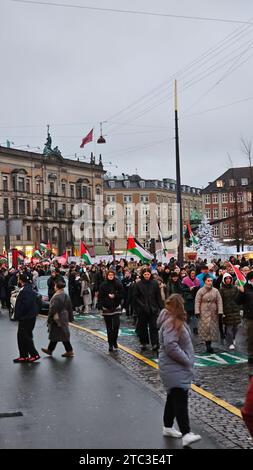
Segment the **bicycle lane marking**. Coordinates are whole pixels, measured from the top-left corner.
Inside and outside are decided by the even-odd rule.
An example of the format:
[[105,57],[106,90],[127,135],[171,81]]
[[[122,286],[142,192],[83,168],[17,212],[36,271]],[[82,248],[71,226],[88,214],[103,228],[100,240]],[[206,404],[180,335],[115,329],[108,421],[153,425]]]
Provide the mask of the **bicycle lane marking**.
[[[206,398],[223,408],[242,419],[241,411],[239,409],[223,400],[217,397],[211,393],[192,383],[191,389],[195,392]],[[158,364],[151,360],[134,351],[129,348],[118,343],[118,347],[122,350],[134,357],[154,368],[158,370],[159,368]],[[107,343],[107,337],[100,333],[91,329],[70,323],[71,326],[77,329],[82,330],[95,336],[101,339]]]

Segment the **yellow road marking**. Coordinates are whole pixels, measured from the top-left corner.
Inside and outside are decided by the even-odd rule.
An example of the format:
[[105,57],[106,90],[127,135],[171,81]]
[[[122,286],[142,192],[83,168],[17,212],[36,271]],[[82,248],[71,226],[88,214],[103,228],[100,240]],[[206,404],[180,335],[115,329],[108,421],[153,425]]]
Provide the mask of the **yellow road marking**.
[[[208,392],[194,384],[192,384],[191,389],[195,392],[201,395],[220,406],[238,417],[242,419],[241,411],[237,408],[223,400]],[[154,361],[150,360],[138,353],[118,343],[119,349],[120,349],[135,357],[143,362],[147,364],[155,369],[159,369],[159,367]],[[82,326],[71,323],[74,328],[79,329],[94,335],[98,337],[107,343],[107,339],[105,336],[98,332]]]

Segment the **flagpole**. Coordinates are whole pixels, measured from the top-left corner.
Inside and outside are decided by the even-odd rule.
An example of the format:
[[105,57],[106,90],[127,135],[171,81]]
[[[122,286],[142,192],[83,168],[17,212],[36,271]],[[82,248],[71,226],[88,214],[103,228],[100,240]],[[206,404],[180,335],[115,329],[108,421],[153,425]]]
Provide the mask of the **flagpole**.
[[179,144],[178,120],[178,114],[177,91],[177,80],[175,80],[174,85],[174,93],[175,115],[175,143],[176,165],[176,184],[177,188],[176,193],[177,211],[178,217],[177,223],[178,227],[178,252],[177,259],[180,267],[184,266],[183,265],[184,254],[183,253],[183,227],[182,212],[181,189],[180,161]]

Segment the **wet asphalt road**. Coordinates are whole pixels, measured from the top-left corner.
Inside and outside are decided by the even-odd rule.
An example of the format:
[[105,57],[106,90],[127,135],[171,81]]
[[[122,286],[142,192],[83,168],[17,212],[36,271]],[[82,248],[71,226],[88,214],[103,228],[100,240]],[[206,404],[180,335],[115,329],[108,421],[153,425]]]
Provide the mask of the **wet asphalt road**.
[[[76,356],[72,359],[62,358],[63,346],[59,343],[52,358],[42,355],[40,361],[32,364],[13,364],[12,359],[18,356],[16,339],[17,323],[9,321],[6,311],[0,317],[0,375],[1,379],[0,392],[0,413],[22,412],[24,416],[0,418],[0,449],[7,449],[125,449],[170,449],[181,448],[181,439],[172,439],[164,438],[161,433],[164,402],[150,390],[132,377],[124,368],[112,360],[109,356],[95,350],[85,344],[85,336],[71,332],[71,340]],[[205,432],[201,426],[193,422],[192,429],[203,436],[202,440],[192,446],[194,448],[220,448],[219,444]],[[48,344],[45,320],[38,319],[35,329],[35,344],[38,350]]]

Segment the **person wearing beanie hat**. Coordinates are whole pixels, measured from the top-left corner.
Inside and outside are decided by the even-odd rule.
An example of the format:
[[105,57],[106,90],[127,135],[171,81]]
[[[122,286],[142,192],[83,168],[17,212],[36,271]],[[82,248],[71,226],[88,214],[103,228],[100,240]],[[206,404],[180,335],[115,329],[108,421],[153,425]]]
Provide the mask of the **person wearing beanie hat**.
[[241,323],[240,311],[240,307],[237,302],[239,295],[239,291],[237,287],[233,283],[232,277],[228,272],[223,275],[220,291],[223,303],[223,322],[225,326],[225,336],[227,344],[230,350],[235,349],[235,337],[238,329],[238,325]]

